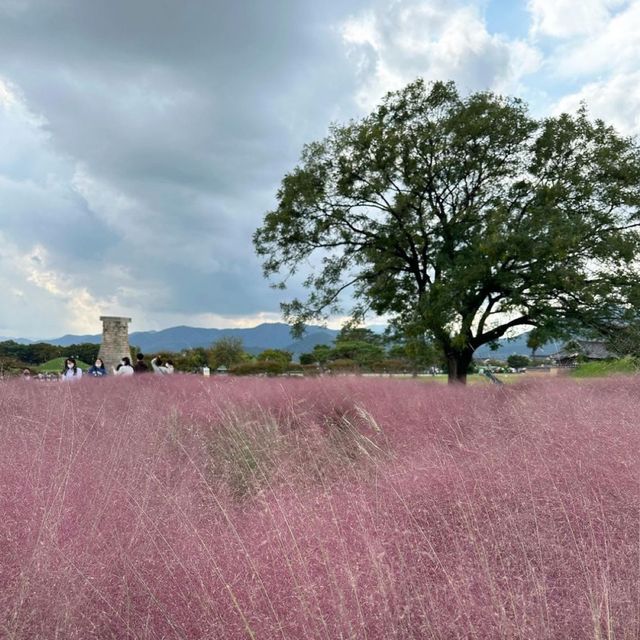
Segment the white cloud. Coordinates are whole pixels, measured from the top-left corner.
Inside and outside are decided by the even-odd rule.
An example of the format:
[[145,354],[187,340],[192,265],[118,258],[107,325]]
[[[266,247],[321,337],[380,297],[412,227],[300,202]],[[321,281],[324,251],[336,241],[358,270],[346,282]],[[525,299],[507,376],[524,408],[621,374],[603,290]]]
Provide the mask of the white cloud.
[[614,10],[626,4],[628,0],[529,0],[528,9],[532,16],[532,34],[537,35],[549,36],[557,38],[568,38],[579,35],[591,34],[599,31],[609,20]]
[[560,46],[553,56],[553,64],[558,74],[565,76],[592,77],[597,74],[610,72],[617,73],[637,70],[640,60],[640,2],[635,1],[623,10],[600,23],[597,31],[582,38]]
[[259,313],[246,315],[223,315],[212,313],[190,314],[170,313],[172,314],[156,314],[154,318],[149,318],[145,326],[151,329],[163,329],[170,326],[188,325],[200,327],[231,328],[250,328],[262,323],[282,322],[282,314],[274,312],[263,312]]
[[13,107],[17,102],[16,96],[7,81],[0,78],[0,105],[3,109],[7,109]]
[[582,102],[586,103],[591,114],[602,119],[613,126],[625,135],[640,135],[640,70],[630,73],[621,73],[602,81],[593,82],[582,87],[578,92],[565,96],[554,105],[553,109],[554,113],[567,112],[571,113],[576,111]]
[[518,89],[521,79],[538,68],[541,62],[540,53],[527,42],[489,33],[476,4],[453,3],[442,0],[398,0],[376,10],[370,10],[352,17],[342,25],[341,35],[361,78],[361,85],[357,98],[362,109],[370,109],[386,91],[397,90],[420,76],[430,80],[455,80],[463,91],[493,89],[502,92],[511,92]]
[[[592,115],[600,118],[613,125],[621,132],[628,135],[640,135],[640,37],[640,1],[612,1],[600,0],[597,7],[592,7],[599,18],[589,32],[578,32],[574,37],[560,43],[550,54],[547,65],[560,82],[580,80],[583,84],[577,89],[559,98],[550,108],[551,113],[574,112],[583,101]],[[571,22],[570,10],[561,3],[557,3],[556,10],[559,16],[564,10],[562,21]],[[541,6],[548,4],[546,10],[551,12],[555,3],[540,2]],[[578,12],[576,20],[582,15]]]
[[99,328],[99,316],[110,306],[96,300],[85,287],[76,287],[70,278],[51,267],[47,250],[42,245],[36,245],[24,252],[0,233],[0,288],[6,292],[5,302],[0,310],[0,332],[4,335],[11,335],[15,337],[51,337],[68,331],[78,333],[92,333]]

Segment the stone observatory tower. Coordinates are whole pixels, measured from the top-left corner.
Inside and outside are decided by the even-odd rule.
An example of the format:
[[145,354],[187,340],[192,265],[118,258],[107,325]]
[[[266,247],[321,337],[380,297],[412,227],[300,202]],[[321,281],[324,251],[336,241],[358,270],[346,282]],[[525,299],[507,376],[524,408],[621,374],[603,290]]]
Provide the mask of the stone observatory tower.
[[131,321],[131,318],[106,316],[101,316],[100,319],[103,323],[103,335],[98,357],[102,359],[108,372],[111,373],[113,369],[125,355],[131,359],[131,355],[128,338],[128,325]]

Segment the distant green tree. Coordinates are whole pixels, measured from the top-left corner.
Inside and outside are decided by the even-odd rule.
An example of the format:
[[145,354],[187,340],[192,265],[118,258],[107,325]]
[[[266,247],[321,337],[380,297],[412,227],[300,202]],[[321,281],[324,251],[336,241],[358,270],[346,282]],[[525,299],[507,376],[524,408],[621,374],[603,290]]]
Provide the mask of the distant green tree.
[[207,350],[203,347],[198,347],[191,349],[187,352],[190,356],[195,367],[200,368],[208,365],[208,355]]
[[364,327],[353,327],[345,324],[341,329],[335,339],[335,343],[342,342],[364,342],[369,344],[380,345],[383,343],[383,336],[377,334],[371,329]]
[[359,366],[369,368],[374,364],[384,359],[385,355],[384,348],[384,337],[369,328],[356,326],[347,322],[341,329],[336,337],[334,345],[328,356],[328,361],[346,360],[353,361]]
[[23,350],[21,345],[14,341],[10,340],[11,341],[6,341],[0,342],[0,357],[7,358],[12,358],[21,360],[24,362],[30,362]]
[[192,348],[184,351],[178,354],[172,354],[166,358],[172,361],[176,369],[180,371],[191,372],[197,371],[208,364],[208,357],[207,350],[203,348]]
[[67,355],[66,347],[62,347],[45,343],[34,343],[27,345],[19,345],[18,352],[15,354],[22,360],[36,365],[41,364],[53,359]]
[[311,365],[316,363],[317,361],[313,353],[304,353],[300,354],[300,364],[303,365]]
[[73,344],[64,348],[66,355],[72,356],[85,362],[93,364],[99,353],[100,345],[91,343],[83,343],[79,344]]
[[332,347],[328,345],[315,345],[312,354],[315,362],[321,365],[325,365],[328,360],[331,353]]
[[395,343],[397,344],[392,344],[387,351],[387,356],[392,359],[408,361],[408,358],[405,344],[399,344]]
[[277,349],[267,349],[260,353],[257,357],[257,362],[273,362],[278,363],[285,366],[291,362],[293,354],[288,351]]
[[531,362],[527,356],[517,354],[513,354],[508,356],[507,360],[507,364],[512,368],[519,369],[524,368],[530,366]]
[[33,365],[38,365],[58,357],[62,356],[62,348],[57,346],[46,343],[36,343],[24,345],[18,343],[14,341],[5,341],[0,343],[0,356],[11,358]]
[[232,337],[225,337],[213,343],[208,353],[209,363],[213,369],[223,366],[229,368],[234,365],[247,360],[247,355],[244,350],[243,342],[240,338]]
[[13,357],[4,356],[0,356],[0,377],[17,375],[23,372],[26,367],[30,369],[30,365]]
[[332,360],[327,363],[327,368],[333,373],[356,373],[360,371],[358,363],[353,360],[349,359],[335,359],[337,360]]
[[590,120],[584,108],[577,114],[534,120],[521,100],[484,92],[461,96],[453,83],[436,82],[428,87],[421,79],[390,95],[367,118],[332,127],[327,138],[304,147],[301,164],[283,177],[276,208],[268,213],[253,238],[267,277],[292,274],[310,264],[317,264],[305,281],[309,296],[283,304],[284,317],[300,330],[310,321],[342,311],[341,296],[346,290],[356,302],[349,315],[360,321],[368,310],[391,317],[399,326],[410,326],[435,342],[448,362],[449,382],[464,382],[476,348],[500,339],[514,327],[532,327],[539,340],[607,323],[615,311],[633,306],[633,291],[640,289],[636,268],[640,247],[640,147],[635,139],[621,136],[603,122]]
[[390,326],[389,339],[392,345],[388,353],[389,357],[396,358],[402,358],[406,360],[414,374],[431,367],[446,368],[446,360],[443,356],[442,351],[434,341],[429,339],[420,329],[407,325],[403,327]]
[[329,361],[344,360],[350,360],[355,362],[360,366],[368,367],[384,358],[385,354],[382,346],[374,343],[356,340],[336,340],[335,346],[331,351],[329,357]]

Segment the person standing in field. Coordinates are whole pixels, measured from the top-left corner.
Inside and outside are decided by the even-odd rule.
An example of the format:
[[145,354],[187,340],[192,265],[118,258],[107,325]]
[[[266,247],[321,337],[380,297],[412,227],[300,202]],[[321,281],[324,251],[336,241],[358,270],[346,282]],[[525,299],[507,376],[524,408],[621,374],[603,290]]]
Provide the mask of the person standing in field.
[[159,375],[166,375],[171,373],[163,362],[160,356],[158,355],[151,360],[151,363],[154,374]]
[[146,373],[150,369],[144,360],[144,356],[141,352],[136,355],[136,363],[134,367],[134,372],[137,374]]
[[62,380],[70,381],[79,380],[82,376],[82,370],[79,366],[78,368],[75,358],[71,357],[65,359],[65,365],[60,375]]
[[103,377],[107,375],[107,371],[101,358],[96,358],[94,365],[88,369],[87,374],[93,377]]
[[129,357],[124,356],[114,371],[115,376],[130,376],[134,375],[134,369],[132,365]]

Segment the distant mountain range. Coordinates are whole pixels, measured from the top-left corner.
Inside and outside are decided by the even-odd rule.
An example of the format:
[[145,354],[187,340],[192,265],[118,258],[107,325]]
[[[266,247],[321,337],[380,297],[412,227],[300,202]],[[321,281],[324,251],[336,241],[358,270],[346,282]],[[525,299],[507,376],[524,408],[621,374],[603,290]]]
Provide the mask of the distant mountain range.
[[[157,331],[132,332],[129,337],[130,344],[147,354],[164,351],[179,352],[190,348],[207,347],[221,338],[228,337],[240,338],[246,351],[252,354],[257,354],[269,348],[289,350],[295,356],[312,351],[317,344],[332,345],[339,331],[310,325],[302,339],[294,340],[291,335],[291,327],[284,323],[264,323],[252,328],[244,328],[214,329],[179,326]],[[492,351],[487,344],[479,348],[475,354],[475,359],[493,358],[504,359],[513,354],[530,355],[530,350],[526,345],[528,333],[524,333],[510,340],[503,339],[498,342],[498,349]],[[89,343],[100,344],[102,335],[69,335],[52,339],[34,340],[0,337],[0,341],[13,340],[21,344],[44,342],[60,346],[68,346],[72,344]],[[538,355],[547,355],[560,349],[562,343],[549,343],[538,351]],[[373,328],[376,333],[381,333],[384,327],[377,326]]]
[[[214,342],[226,337],[240,338],[247,352],[256,354],[270,348],[289,350],[295,355],[311,351],[316,344],[332,344],[339,331],[310,325],[302,339],[294,340],[291,335],[291,327],[283,323],[264,323],[252,328],[244,328],[214,329],[179,326],[157,331],[132,332],[129,336],[129,343],[144,352],[150,354],[154,352],[165,351],[177,352],[196,347],[210,347]],[[42,340],[48,343],[60,346],[83,343],[101,343],[101,334],[96,335],[66,335],[59,338]]]
[[23,345],[36,343],[37,342],[45,342],[43,341],[33,340],[22,338],[16,338],[0,336],[0,342],[8,341],[12,341]]
[[[474,357],[477,361],[487,358],[493,358],[501,360],[505,360],[512,354],[531,356],[531,349],[527,347],[527,342],[530,332],[526,332],[511,339],[502,339],[497,342],[498,346],[497,350],[493,350],[487,345],[483,345],[476,350]],[[536,351],[536,356],[545,356],[550,355],[559,351],[564,343],[563,341],[550,341]]]

